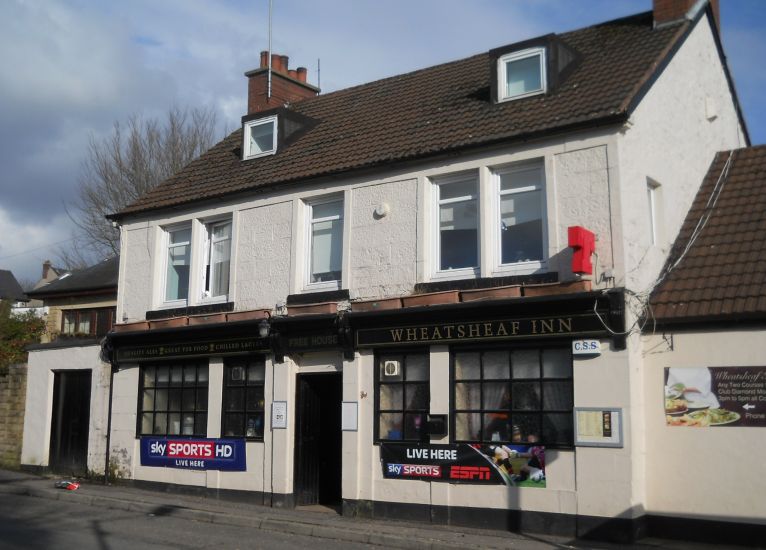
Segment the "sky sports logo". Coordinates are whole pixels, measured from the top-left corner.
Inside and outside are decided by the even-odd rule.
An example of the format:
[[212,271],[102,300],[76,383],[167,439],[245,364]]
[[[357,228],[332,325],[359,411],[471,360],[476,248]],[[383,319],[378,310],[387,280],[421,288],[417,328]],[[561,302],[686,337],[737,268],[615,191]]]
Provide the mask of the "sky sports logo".
[[389,476],[400,477],[428,477],[437,478],[441,477],[441,466],[429,465],[397,464],[391,463],[387,465],[387,469]]
[[165,442],[159,441],[155,441],[151,443],[149,450],[150,455],[172,458],[202,459],[223,458],[231,458],[234,454],[234,449],[232,444],[209,441],[175,441],[169,440]]

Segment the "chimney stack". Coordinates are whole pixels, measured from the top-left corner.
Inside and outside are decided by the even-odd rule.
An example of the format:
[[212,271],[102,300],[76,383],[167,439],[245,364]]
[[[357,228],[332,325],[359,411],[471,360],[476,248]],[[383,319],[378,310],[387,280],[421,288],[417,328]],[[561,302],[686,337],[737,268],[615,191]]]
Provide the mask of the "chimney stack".
[[42,279],[45,280],[49,277],[48,276],[49,272],[52,266],[51,260],[47,260],[43,262],[42,267]]
[[321,91],[307,82],[307,70],[304,66],[296,69],[289,69],[289,56],[277,54],[271,54],[272,75],[271,82],[271,98],[267,97],[268,93],[268,69],[269,51],[261,51],[260,56],[260,68],[244,73],[248,78],[248,115],[270,109],[280,107],[287,103],[315,96]]
[[653,0],[654,27],[659,27],[680,21],[688,17],[690,18],[696,14],[690,13],[699,3],[699,9],[705,9],[709,3],[712,10],[714,22],[717,30],[720,35],[720,21],[719,0]]

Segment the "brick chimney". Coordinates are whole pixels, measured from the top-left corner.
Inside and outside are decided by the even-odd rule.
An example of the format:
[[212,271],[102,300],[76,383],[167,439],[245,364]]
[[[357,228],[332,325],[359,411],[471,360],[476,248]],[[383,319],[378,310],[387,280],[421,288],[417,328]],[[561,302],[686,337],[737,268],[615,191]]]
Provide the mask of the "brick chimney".
[[653,0],[654,25],[657,27],[677,22],[682,20],[688,16],[693,16],[694,14],[690,12],[696,7],[703,9],[709,4],[712,9],[713,17],[717,30],[720,35],[720,21],[719,0]]
[[41,278],[45,280],[48,278],[49,272],[52,266],[52,264],[50,260],[45,260],[42,265],[42,276]]
[[260,68],[244,73],[248,78],[248,115],[261,111],[283,106],[286,103],[312,97],[319,93],[320,89],[307,82],[307,70],[304,66],[293,70],[289,69],[289,56],[275,54],[271,54],[272,68],[271,97],[267,99],[268,79],[268,63],[269,55],[268,51],[261,51],[260,56]]

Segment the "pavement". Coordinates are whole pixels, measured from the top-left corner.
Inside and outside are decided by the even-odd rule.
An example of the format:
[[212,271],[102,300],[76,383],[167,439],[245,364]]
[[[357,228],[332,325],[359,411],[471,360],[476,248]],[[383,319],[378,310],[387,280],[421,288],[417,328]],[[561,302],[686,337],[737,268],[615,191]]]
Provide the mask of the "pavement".
[[[331,509],[322,507],[301,507],[294,509],[282,509],[191,495],[186,495],[147,490],[119,484],[109,485],[84,481],[76,491],[55,488],[55,482],[63,478],[52,476],[36,476],[14,471],[0,470],[0,493],[36,498],[74,502],[90,506],[145,514],[149,516],[165,516],[223,526],[239,526],[289,534],[392,548],[419,550],[447,550],[471,548],[532,550],[556,548],[598,548],[602,549],[625,548],[624,545],[601,544],[590,541],[574,541],[564,537],[525,534],[399,521],[346,518]],[[631,547],[637,549],[671,548],[681,550],[692,548],[721,548],[721,546],[693,544],[655,539],[645,539]]]

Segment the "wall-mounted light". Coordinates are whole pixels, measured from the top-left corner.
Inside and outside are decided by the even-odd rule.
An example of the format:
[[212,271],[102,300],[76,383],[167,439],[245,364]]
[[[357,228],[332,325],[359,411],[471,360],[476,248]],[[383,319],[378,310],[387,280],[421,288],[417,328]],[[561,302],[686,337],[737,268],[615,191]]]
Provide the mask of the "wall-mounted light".
[[262,319],[258,326],[259,337],[266,338],[269,336],[271,327],[269,321],[266,319]]

